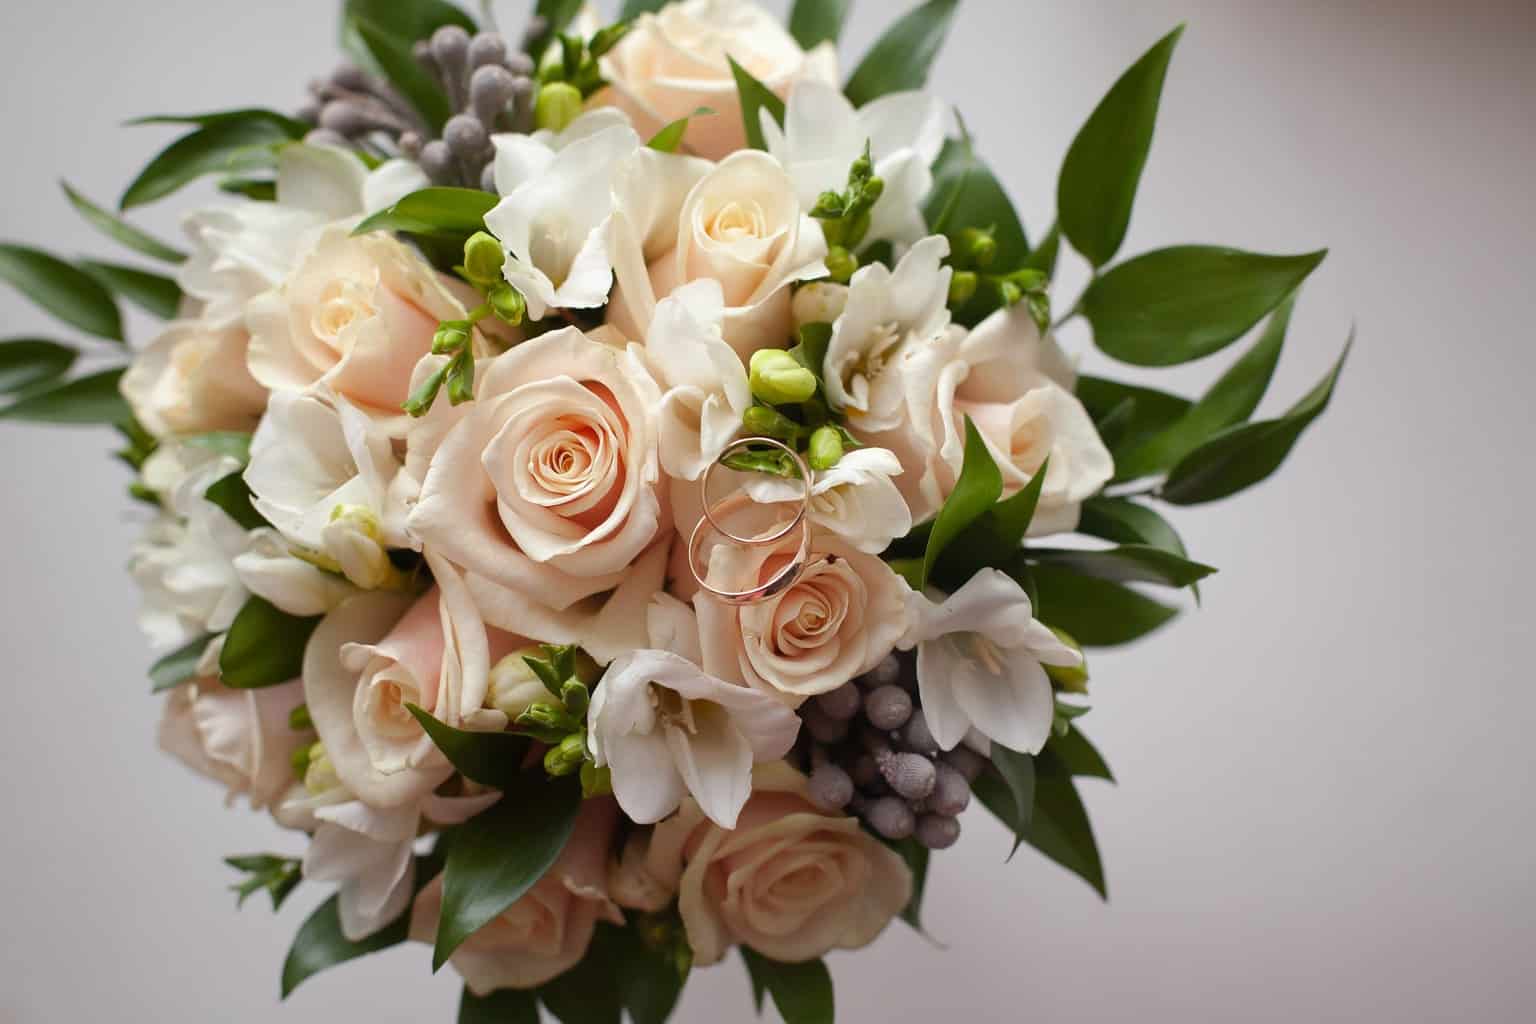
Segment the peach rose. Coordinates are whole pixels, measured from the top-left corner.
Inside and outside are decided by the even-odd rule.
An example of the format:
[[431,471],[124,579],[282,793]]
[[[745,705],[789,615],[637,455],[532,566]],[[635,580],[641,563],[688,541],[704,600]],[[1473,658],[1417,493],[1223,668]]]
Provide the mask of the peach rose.
[[[906,585],[880,558],[862,552],[831,536],[819,535],[813,541],[809,564],[792,586],[769,598],[743,606],[730,606],[701,591],[695,596],[704,670],[720,678],[776,693],[792,704],[836,688],[873,667],[891,651],[906,628]],[[719,546],[709,551],[708,581],[719,589],[740,592],[769,582],[796,553],[793,544],[752,548]]]
[[910,901],[912,875],[900,856],[863,831],[854,818],[827,815],[811,801],[804,776],[781,761],[757,767],[752,796],[733,831],[711,823],[692,799],[672,818],[655,827],[647,853],[647,874],[677,887],[680,913],[698,966],[716,963],[737,943],[777,961],[800,962],[815,959],[835,948],[852,949],[867,946]]
[[705,279],[719,281],[725,307],[720,331],[743,360],[759,348],[787,346],[792,331],[791,284],[825,275],[826,242],[819,225],[803,212],[790,176],[774,158],[758,150],[736,152],[697,178],[677,209],[673,244],[665,250],[659,240],[670,234],[655,227],[670,211],[670,203],[656,203],[652,198],[676,187],[680,175],[693,174],[693,165],[648,158],[634,161],[615,192],[615,213],[610,232],[610,251],[616,282],[607,321],[632,340],[646,338],[658,302],[688,283]]
[[[622,925],[623,915],[607,896],[607,862],[619,812],[610,799],[591,799],[583,802],[574,830],[558,861],[530,890],[496,918],[469,937],[449,958],[471,991],[480,997],[502,988],[528,989],[537,987],[575,966],[583,959],[599,919]],[[410,921],[410,937],[421,942],[434,941],[443,898],[441,875],[426,886],[417,897]]]
[[636,349],[624,350],[594,340],[573,327],[529,341],[482,365],[476,399],[445,432],[434,422],[413,434],[408,466],[424,466],[420,497],[408,520],[408,529],[426,548],[465,572],[479,606],[493,625],[555,642],[587,642],[586,637],[566,641],[530,624],[530,606],[559,611],[632,580],[636,560],[666,532],[666,510],[659,491],[656,416],[661,394]]
[[173,321],[137,356],[122,378],[121,389],[140,423],[156,437],[222,430],[253,431],[266,405],[267,390],[254,379],[246,366],[249,336],[242,326],[217,327],[196,318]]
[[659,12],[642,14],[626,36],[602,61],[603,76],[611,85],[596,97],[596,103],[615,105],[629,114],[642,138],[648,138],[670,122],[693,114],[701,105],[717,113],[692,119],[684,141],[698,155],[717,160],[745,146],[746,140],[738,90],[727,59],[728,55],[781,98],[788,94],[792,82],[803,76],[836,85],[838,77],[835,46],[827,42],[804,52],[772,13],[744,0],[685,0],[665,5]]
[[464,306],[434,270],[402,243],[383,232],[353,237],[346,222],[326,227],[282,287],[262,294],[250,302],[246,319],[251,335],[249,369],[256,379],[272,390],[303,390],[319,381],[402,436],[409,420],[401,411],[416,364],[430,349],[439,321],[465,317]]

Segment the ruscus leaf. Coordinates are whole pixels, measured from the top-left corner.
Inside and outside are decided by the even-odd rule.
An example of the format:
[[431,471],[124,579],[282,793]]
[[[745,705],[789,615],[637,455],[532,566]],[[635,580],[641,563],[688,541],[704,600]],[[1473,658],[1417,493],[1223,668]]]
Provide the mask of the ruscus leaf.
[[800,963],[783,963],[771,960],[742,945],[740,951],[756,988],[767,990],[785,1024],[833,1024],[835,1013],[835,1003],[831,976],[823,961],[818,959]]
[[844,92],[856,108],[889,93],[921,88],[926,82],[931,64],[941,48],[960,0],[928,0],[909,11],[888,28],[866,53],[847,83]]
[[837,43],[852,5],[852,0],[796,0],[789,16],[789,32],[802,49],[809,50],[823,42]]
[[182,300],[182,289],[173,279],[159,274],[117,264],[85,260],[80,263],[80,268],[115,294],[129,301],[162,320],[170,320],[177,316]]
[[465,236],[484,229],[484,216],[497,204],[497,197],[484,191],[449,187],[431,187],[408,194],[391,206],[363,220],[353,231],[354,236],[382,230],[424,235]]
[[82,270],[39,249],[0,243],[0,277],[37,305],[60,320],[96,336],[121,342],[123,338],[121,318],[116,304],[108,290]]
[[1109,262],[1119,250],[1128,227],[1136,193],[1151,143],[1163,85],[1172,52],[1183,30],[1182,25],[1158,42],[1120,77],[1097,106],[1075,138],[1065,158],[1058,181],[1058,209],[1062,233],[1096,268]]
[[408,704],[407,708],[427,733],[437,747],[464,776],[480,784],[500,789],[516,786],[521,777],[521,767],[529,746],[528,738],[510,733],[472,732],[458,729],[447,725],[416,705]]
[[1177,614],[1177,609],[1149,598],[1119,583],[1084,575],[1060,565],[1038,564],[1031,571],[1039,596],[1037,615],[1044,622],[1063,629],[1085,647],[1105,647],[1129,643],[1155,630]]
[[187,254],[159,240],[94,203],[66,182],[60,182],[61,186],[70,202],[85,220],[102,233],[123,245],[153,259],[175,264],[184,262]]
[[275,166],[277,147],[298,137],[282,124],[265,115],[218,121],[182,136],[156,155],[124,192],[119,205],[124,210],[150,203],[172,194],[193,181],[207,174],[235,174]]
[[1028,556],[1042,563],[1069,568],[1084,575],[1119,582],[1142,582],[1160,584],[1176,588],[1191,585],[1217,571],[1213,567],[1194,562],[1159,547],[1137,544],[1127,544],[1115,548],[1100,550],[1057,548],[1031,548]]
[[220,660],[221,679],[226,686],[240,689],[265,687],[286,682],[299,676],[307,641],[322,617],[296,617],[281,611],[260,597],[251,596],[237,614],[227,634]]
[[785,114],[785,105],[783,100],[729,56],[728,61],[738,89],[745,133],[748,147],[763,150],[767,148],[758,111],[766,109],[775,121],[782,126]]
[[992,507],[1002,493],[1002,476],[974,423],[966,417],[966,443],[961,473],[953,489],[934,520],[924,555],[922,577],[925,584],[943,552],[964,530]]
[[153,693],[160,693],[196,678],[196,667],[212,637],[205,635],[197,637],[180,648],[165,655],[156,661],[149,671]]
[[0,395],[20,392],[63,376],[73,364],[78,354],[75,349],[44,339],[9,339],[0,342]]
[[123,370],[119,368],[103,371],[40,389],[31,389],[15,402],[0,409],[0,418],[45,423],[84,425],[124,423],[132,419],[132,412],[118,389]]

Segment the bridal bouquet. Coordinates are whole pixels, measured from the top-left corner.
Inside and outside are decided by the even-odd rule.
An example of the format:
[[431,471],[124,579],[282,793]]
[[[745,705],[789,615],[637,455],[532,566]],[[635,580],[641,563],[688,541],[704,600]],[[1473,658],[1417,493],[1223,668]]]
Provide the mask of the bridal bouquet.
[[[1282,416],[1251,420],[1276,365],[1298,288],[1324,254],[1268,255],[1193,244],[1119,257],[1178,30],[1136,60],[1091,113],[1061,164],[1055,226],[1032,241],[954,107],[921,90],[959,0],[928,0],[900,16],[844,78],[835,46],[848,0],[798,0],[786,26],[746,0],[628,1],[615,22],[568,0],[546,0],[510,35],[442,0],[346,0],[342,35],[349,61],[314,79],[291,115],[258,108],[143,120],[180,131],[122,194],[126,212],[211,175],[226,196],[185,216],[184,252],[65,187],[88,222],[174,274],[0,246],[0,277],[100,343],[85,349],[38,338],[0,342],[0,418],[116,426],[147,522],[129,566],[143,593],[142,628],[166,653],[149,672],[165,704],[160,745],[292,833],[283,853],[230,856],[240,900],[264,889],[276,908],[302,881],[335,889],[301,926],[281,973],[284,996],[318,971],[410,939],[464,978],[460,1021],[665,1021],[691,969],[742,956],[759,1004],[767,993],[790,1024],[833,1019],[828,952],[867,946],[897,917],[918,929],[924,877],[979,805],[1015,837],[1106,893],[1103,871],[1076,780],[1112,776],[1078,726],[1089,705],[1088,649],[1136,641],[1176,614],[1144,587],[1190,588],[1207,575],[1157,508],[1221,500],[1270,476],[1328,403],[1338,368]],[[1213,356],[1261,325],[1252,343],[1198,399],[1078,372],[1053,330],[1081,316],[1108,357],[1151,369]],[[1068,246],[1092,267],[1091,283],[1068,305],[1049,287]],[[148,345],[126,350],[118,298],[167,321]]]

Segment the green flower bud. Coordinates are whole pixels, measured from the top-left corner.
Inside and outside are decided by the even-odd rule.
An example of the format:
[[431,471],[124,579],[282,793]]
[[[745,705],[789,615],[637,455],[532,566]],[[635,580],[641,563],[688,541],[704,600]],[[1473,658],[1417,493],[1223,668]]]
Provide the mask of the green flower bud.
[[830,248],[825,261],[829,274],[833,281],[842,284],[846,284],[857,270],[859,266],[859,261],[848,249],[840,245],[835,245]]
[[583,99],[580,90],[566,82],[550,82],[540,87],[535,106],[534,117],[536,128],[558,132],[563,131],[582,111]]
[[487,286],[502,280],[502,267],[505,257],[500,243],[495,237],[484,231],[478,231],[466,241],[464,248],[464,273],[471,282],[483,286]]
[[505,714],[509,720],[517,721],[534,703],[547,700],[548,694],[542,682],[524,660],[524,657],[540,657],[542,652],[536,645],[518,650],[499,660],[489,673],[487,704]]
[[341,783],[332,763],[326,754],[322,744],[317,742],[308,748],[307,753],[308,762],[303,779],[305,790],[312,795],[317,795],[339,787]]
[[996,255],[996,242],[991,231],[974,228],[966,228],[961,234],[960,244],[965,255],[972,265],[985,269],[991,265]]
[[[1076,666],[1066,666],[1044,665],[1047,675],[1056,686],[1069,693],[1087,693],[1089,676],[1086,657]],[[1076,651],[1082,657],[1083,652],[1080,644],[1066,632],[1056,627],[1048,627],[1062,643]]]
[[1001,299],[1004,305],[1011,308],[1022,300],[1024,294],[1022,289],[1012,281],[1004,280],[999,283],[999,291]]
[[[857,247],[867,234],[872,222],[871,212],[867,208],[845,222],[846,226],[844,245],[848,247]],[[848,273],[851,278],[852,269]],[[853,269],[857,269],[856,263]]]
[[793,444],[798,444],[799,439],[804,435],[805,428],[772,408],[764,405],[755,405],[748,408],[743,416],[743,426],[750,435],[770,437]]
[[607,765],[600,767],[589,761],[583,761],[580,768],[580,776],[584,800],[613,793],[611,770]]
[[808,462],[811,468],[818,471],[827,470],[836,465],[843,455],[843,447],[839,433],[834,427],[824,425],[816,430],[811,436],[809,444]]
[[949,291],[949,305],[954,306],[961,306],[970,301],[975,295],[978,285],[978,277],[974,271],[956,271],[952,276]]
[[509,284],[501,282],[488,289],[487,297],[496,316],[508,324],[516,325],[521,323],[526,312],[526,301],[523,295]]
[[447,376],[451,362],[445,361],[435,369],[409,397],[407,401],[402,405],[402,409],[411,417],[421,417],[430,410]]
[[762,349],[753,354],[750,360],[750,385],[753,396],[770,405],[792,404],[806,401],[815,394],[817,384],[815,376],[784,350],[776,349]]
[[567,776],[577,772],[586,760],[585,737],[579,733],[573,733],[548,750],[544,757],[544,766],[548,774],[555,777]]
[[289,727],[292,731],[299,732],[311,730],[314,726],[307,704],[300,704],[290,712],[288,720]]
[[809,212],[809,216],[819,219],[827,219],[841,217],[844,211],[844,199],[838,192],[826,191],[821,193],[813,207]]
[[529,706],[516,720],[517,724],[550,733],[567,734],[577,729],[580,724],[562,707],[542,700]]
[[590,699],[590,692],[584,684],[576,679],[569,679],[562,688],[561,699],[566,709],[573,718],[580,719],[585,715]]
[[861,203],[866,209],[871,207],[882,197],[885,185],[883,179],[879,177],[872,177],[862,187],[859,198]]
[[431,352],[435,354],[448,354],[456,352],[469,341],[469,325],[467,321],[443,321],[434,334]]

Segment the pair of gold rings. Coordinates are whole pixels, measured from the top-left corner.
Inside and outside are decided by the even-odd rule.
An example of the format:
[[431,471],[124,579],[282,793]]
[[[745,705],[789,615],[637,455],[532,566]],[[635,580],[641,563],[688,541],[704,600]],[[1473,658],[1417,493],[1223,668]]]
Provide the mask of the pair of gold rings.
[[[757,436],[739,439],[728,446],[706,470],[701,479],[703,514],[693,529],[688,546],[688,566],[700,586],[719,601],[731,605],[746,605],[762,601],[782,592],[792,585],[805,571],[810,552],[811,532],[808,516],[812,490],[812,476],[807,464],[795,449],[773,438]],[[733,453],[754,446],[769,446],[787,455],[797,470],[802,487],[800,501],[794,515],[784,526],[756,535],[733,534],[720,520],[754,500],[742,489],[715,503],[710,502],[710,479],[715,470]],[[700,549],[709,532],[713,532],[733,543],[745,547],[764,547],[778,544],[797,529],[801,532],[795,556],[768,580],[747,590],[723,590],[711,584],[699,567]]]

